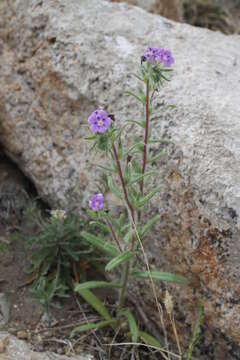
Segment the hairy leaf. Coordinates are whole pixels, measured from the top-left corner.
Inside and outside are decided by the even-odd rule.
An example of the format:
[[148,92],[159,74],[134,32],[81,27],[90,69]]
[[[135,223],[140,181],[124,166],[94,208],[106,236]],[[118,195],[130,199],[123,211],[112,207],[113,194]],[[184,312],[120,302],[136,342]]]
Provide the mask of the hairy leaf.
[[84,299],[84,300],[94,308],[105,320],[112,320],[110,315],[107,309],[99,298],[90,291],[91,290],[85,289],[79,289],[78,292]]
[[126,251],[126,252],[119,255],[113,259],[106,265],[105,270],[108,271],[109,271],[120,265],[125,263],[131,259],[134,255],[134,253],[130,251]]
[[96,236],[92,234],[85,231],[82,231],[81,234],[83,238],[86,241],[90,244],[107,254],[115,257],[116,256],[120,253],[119,252],[115,246],[106,242],[106,240],[103,240]]
[[[184,277],[180,275],[170,273],[166,272],[152,271],[151,274],[153,279],[167,282],[173,282],[179,284],[185,284],[187,283],[187,279]],[[136,271],[131,273],[131,276],[136,277],[134,278],[148,279],[150,278],[149,273],[150,272],[140,272]]]

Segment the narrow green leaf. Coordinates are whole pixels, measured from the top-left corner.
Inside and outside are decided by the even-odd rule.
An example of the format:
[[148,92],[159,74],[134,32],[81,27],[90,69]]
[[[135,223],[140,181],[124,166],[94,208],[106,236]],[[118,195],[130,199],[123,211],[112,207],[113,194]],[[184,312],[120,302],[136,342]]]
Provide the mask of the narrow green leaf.
[[88,136],[84,137],[84,140],[94,140],[95,139],[95,135],[91,136]]
[[126,91],[123,93],[127,96],[132,96],[137,99],[137,100],[143,104],[144,104],[144,101],[139,97],[137,95],[130,91]]
[[113,259],[106,265],[105,270],[108,271],[109,271],[122,264],[127,262],[134,256],[134,252],[128,251],[119,255]]
[[152,140],[148,143],[157,144],[155,143],[160,144],[169,144],[170,139],[164,138],[163,139],[157,140]]
[[130,73],[130,75],[132,75],[138,79],[139,80],[143,82],[145,81],[137,74],[135,73]]
[[129,243],[130,239],[131,241],[132,236],[136,235],[135,234],[135,229],[134,229],[131,227],[125,235],[123,239],[123,240],[125,243]]
[[128,164],[126,164],[123,177],[124,177],[125,186],[126,185],[128,185],[130,178],[131,174],[130,169]]
[[131,185],[139,181],[143,178],[153,175],[156,175],[158,172],[154,170],[154,171],[145,172],[145,173],[143,176],[142,174],[136,177],[130,181],[128,185]]
[[76,333],[89,331],[90,330],[102,328],[109,325],[112,325],[117,322],[114,320],[108,320],[106,321],[102,321],[98,323],[92,323],[90,322],[86,324],[82,325],[81,325],[77,327],[72,331],[70,336],[71,338],[75,336]]
[[97,167],[103,170],[113,173],[115,173],[115,170],[112,168],[107,167],[99,164],[93,163],[90,162],[89,164]]
[[108,178],[108,185],[110,189],[113,193],[114,194],[119,198],[122,199],[122,193],[117,189],[113,183],[112,177],[110,175]]
[[139,333],[138,327],[135,320],[133,315],[130,310],[124,310],[126,311],[122,311],[122,315],[126,316],[126,317],[128,321],[133,343],[136,343],[138,339]]
[[141,127],[142,128],[146,127],[145,126],[145,121],[142,122],[133,120],[126,120],[126,123],[135,124]]
[[146,235],[147,233],[156,222],[160,219],[161,215],[159,214],[158,214],[151,219],[145,224],[140,232],[140,237],[142,237]]
[[81,290],[81,288],[78,292],[84,299],[84,300],[94,308],[105,320],[112,320],[110,315],[107,309],[98,297],[93,294],[90,290],[85,289]]
[[104,241],[98,237],[85,231],[83,231],[82,230],[81,235],[84,239],[86,241],[90,244],[107,254],[115,257],[116,256],[120,253],[119,252],[115,246]]
[[[184,277],[180,275],[170,273],[166,272],[152,271],[151,274],[153,279],[156,280],[164,281],[169,282],[173,282],[179,284],[185,284],[187,283],[187,279]],[[136,271],[138,272],[132,272],[131,275],[132,276],[136,278],[148,279],[150,278],[149,273],[150,272],[140,272]]]
[[160,190],[160,188],[156,188],[144,197],[139,200],[137,204],[137,207],[140,208],[142,207],[148,202],[152,199],[152,197],[156,195]]
[[134,170],[136,172],[134,173],[141,174],[142,170],[141,167],[135,159],[134,158],[131,162]]
[[152,346],[159,349],[160,350],[164,349],[163,348],[163,347],[159,341],[152,336],[145,332],[141,331],[139,331],[139,335],[143,342],[147,345]]
[[158,160],[162,157],[167,154],[166,150],[161,151],[160,153],[153,157],[147,160],[147,163],[151,163]]
[[79,292],[79,290],[89,289],[98,288],[121,288],[121,285],[107,282],[103,281],[88,281],[83,283],[75,285],[75,291]]

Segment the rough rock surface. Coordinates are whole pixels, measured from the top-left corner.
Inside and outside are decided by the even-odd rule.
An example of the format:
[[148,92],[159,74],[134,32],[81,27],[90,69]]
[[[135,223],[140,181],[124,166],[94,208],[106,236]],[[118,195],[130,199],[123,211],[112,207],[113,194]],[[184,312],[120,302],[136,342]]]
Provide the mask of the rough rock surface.
[[0,360],[93,360],[93,357],[89,355],[77,356],[70,357],[59,355],[53,353],[47,352],[38,353],[32,351],[27,343],[23,341],[18,339],[13,336],[6,333],[0,332]]
[[[139,59],[147,44],[162,45],[172,50],[176,61],[173,79],[159,95],[159,102],[174,104],[176,108],[160,115],[154,127],[154,136],[167,135],[171,140],[168,146],[168,157],[160,163],[158,183],[162,185],[162,191],[153,204],[151,211],[162,213],[162,220],[153,231],[150,244],[144,243],[153,264],[165,270],[185,274],[190,280],[190,286],[178,289],[178,308],[184,317],[178,319],[183,335],[194,320],[197,300],[201,300],[205,306],[204,335],[201,346],[201,359],[240,359],[240,288],[239,284],[240,224],[240,150],[239,95],[240,89],[239,72],[240,36],[226,36],[222,34],[175,23],[137,8],[97,0],[85,1],[72,0],[52,1],[19,0],[11,1],[2,0],[0,6],[0,141],[8,154],[34,183],[42,197],[54,207],[66,205],[66,191],[73,187],[75,200],[81,209],[86,208],[89,194],[97,189],[98,175],[88,161],[101,162],[101,155],[93,157],[88,154],[88,144],[82,139],[87,131],[86,126],[88,114],[101,104],[110,113],[115,113],[117,121],[140,114],[133,99],[124,97],[122,92],[128,87],[134,87],[136,80],[127,74],[136,70]],[[139,286],[139,294],[145,297],[150,317],[156,318],[153,297]]]
[[108,1],[115,2],[125,2],[131,5],[138,6],[150,12],[162,15],[163,16],[175,21],[181,21],[183,17],[182,14],[183,0],[110,0]]

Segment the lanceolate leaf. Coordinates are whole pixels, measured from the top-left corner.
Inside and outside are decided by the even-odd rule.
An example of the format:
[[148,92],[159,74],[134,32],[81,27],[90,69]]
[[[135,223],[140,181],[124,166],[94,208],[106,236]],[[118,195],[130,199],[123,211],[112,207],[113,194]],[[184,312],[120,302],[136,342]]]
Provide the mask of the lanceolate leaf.
[[139,209],[140,208],[144,206],[144,205],[150,201],[153,196],[157,194],[160,190],[160,188],[156,188],[144,197],[139,200],[137,205]]
[[114,257],[120,254],[119,253],[119,252],[115,246],[104,241],[98,237],[92,234],[82,230],[81,235],[87,242],[105,253]]
[[144,101],[138,96],[137,95],[130,91],[125,91],[124,94],[128,96],[132,96],[136,98],[137,100],[143,104],[144,104]]
[[147,160],[147,163],[151,163],[158,160],[163,157],[163,156],[167,154],[168,153],[164,150],[160,152],[160,153],[153,157]]
[[121,285],[107,282],[103,281],[87,281],[89,282],[80,283],[82,284],[77,284],[75,287],[75,291],[83,290],[85,289],[102,288],[121,288]]
[[103,170],[110,172],[115,173],[115,170],[112,168],[107,167],[99,164],[94,163],[90,163],[90,165],[92,165],[98,167]]
[[100,299],[93,294],[90,290],[84,289],[83,290],[79,289],[78,292],[84,299],[84,300],[94,308],[105,320],[112,320],[110,315],[107,309],[104,305],[100,300]]
[[142,122],[134,120],[126,120],[126,123],[135,124],[143,128],[145,127],[145,122]]
[[140,236],[144,237],[147,233],[156,222],[160,219],[161,216],[162,215],[158,214],[155,216],[146,223],[141,230],[140,235]]
[[[187,279],[184,277],[180,275],[170,273],[166,272],[152,271],[151,274],[153,279],[156,280],[169,282],[173,282],[179,284],[185,284],[187,283]],[[136,278],[146,279],[150,279],[149,272],[134,272],[130,275]]]
[[74,337],[76,333],[89,331],[90,330],[102,328],[109,325],[112,325],[117,321],[113,320],[108,320],[106,321],[102,321],[98,323],[89,323],[82,325],[79,326],[74,329],[71,333],[70,337]]
[[129,185],[135,184],[134,183],[139,181],[143,178],[156,174],[158,173],[155,171],[148,171],[150,172],[145,172],[145,174],[144,175],[140,175],[131,180],[128,184]]
[[122,199],[122,195],[120,191],[115,187],[113,183],[112,178],[110,175],[108,178],[108,185],[110,189],[113,193],[115,195],[119,198]]
[[134,253],[135,252],[128,251],[119,255],[113,259],[106,265],[105,270],[108,271],[109,271],[120,265],[125,263],[131,259],[133,257]]
[[141,331],[139,331],[139,335],[142,340],[145,344],[159,349],[160,350],[164,349],[163,348],[163,347],[159,341],[152,336],[145,332]]
[[131,334],[132,338],[132,342],[135,343],[137,342],[138,338],[139,331],[135,320],[134,317],[130,311],[131,310],[127,310],[122,312],[123,315],[126,316],[126,317],[128,321]]

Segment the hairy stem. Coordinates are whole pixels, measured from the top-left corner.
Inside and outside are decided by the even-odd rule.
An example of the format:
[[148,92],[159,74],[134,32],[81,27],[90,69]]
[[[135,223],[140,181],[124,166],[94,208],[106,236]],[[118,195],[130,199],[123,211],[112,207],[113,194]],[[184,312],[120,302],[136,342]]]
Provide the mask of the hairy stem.
[[[134,209],[131,204],[129,200],[125,182],[124,179],[120,162],[116,148],[114,143],[112,144],[113,152],[117,166],[119,176],[121,183],[125,201],[130,214],[131,219],[131,223],[135,225],[135,216]],[[129,276],[130,264],[130,259],[126,264],[125,266],[122,283],[122,287],[121,289],[119,303],[117,312],[119,318],[120,311],[122,308],[124,304],[125,293],[126,291]],[[135,238],[133,235],[130,248],[132,250],[134,246]]]
[[113,241],[114,240],[118,247],[121,253],[122,251],[122,249],[119,241],[112,225],[108,219],[107,218],[105,219],[111,233],[112,237]]
[[120,162],[116,148],[114,143],[113,142],[112,146],[115,159],[117,166],[118,172],[120,179],[125,200],[126,203],[131,215],[132,220],[135,224],[135,217],[134,210],[129,200],[127,191],[123,175]]
[[[149,105],[150,87],[149,80],[147,80],[146,85],[146,93],[145,112],[145,121],[146,119],[145,127],[144,146],[143,152],[142,171],[142,175],[144,175],[146,167],[147,159],[147,147],[148,143],[149,125]],[[143,196],[144,190],[144,179],[143,176],[140,182],[140,191],[142,196]],[[138,214],[138,221],[140,221],[141,217],[141,212],[139,209]]]

